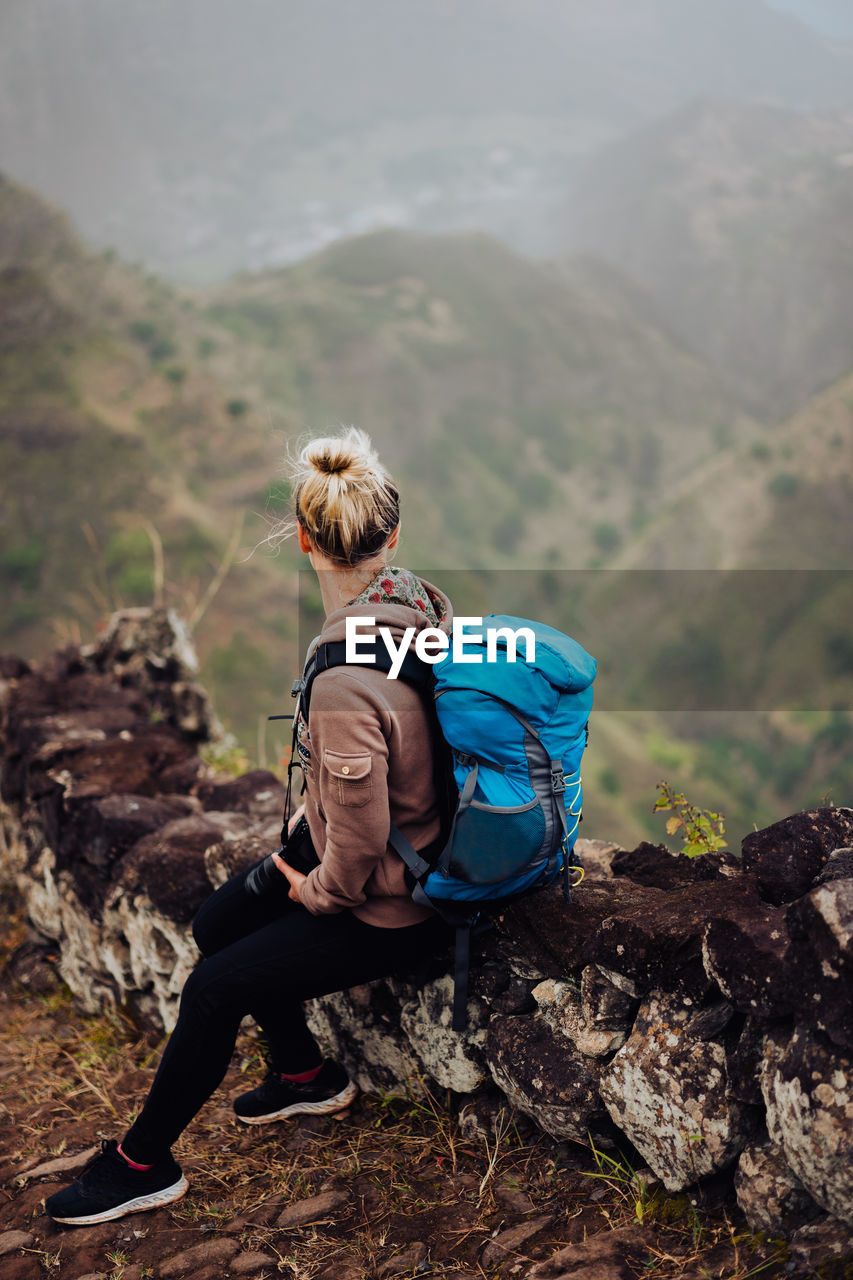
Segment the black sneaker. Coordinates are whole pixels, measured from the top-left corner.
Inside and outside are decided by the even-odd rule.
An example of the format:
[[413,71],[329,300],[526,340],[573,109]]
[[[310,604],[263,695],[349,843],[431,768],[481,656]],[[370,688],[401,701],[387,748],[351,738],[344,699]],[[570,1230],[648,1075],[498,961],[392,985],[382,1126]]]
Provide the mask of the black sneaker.
[[278,1071],[269,1071],[262,1084],[255,1089],[240,1096],[234,1102],[234,1110],[238,1120],[250,1124],[261,1124],[299,1114],[333,1114],[347,1108],[357,1095],[358,1089],[341,1066],[327,1059],[316,1077],[308,1083],[296,1083],[282,1078]]
[[46,1211],[56,1222],[71,1225],[91,1225],[116,1219],[133,1212],[161,1207],[181,1198],[187,1190],[188,1184],[179,1167],[170,1154],[147,1170],[134,1170],[117,1151],[118,1142],[114,1139],[102,1142],[102,1152],[88,1164],[76,1181],[47,1199]]

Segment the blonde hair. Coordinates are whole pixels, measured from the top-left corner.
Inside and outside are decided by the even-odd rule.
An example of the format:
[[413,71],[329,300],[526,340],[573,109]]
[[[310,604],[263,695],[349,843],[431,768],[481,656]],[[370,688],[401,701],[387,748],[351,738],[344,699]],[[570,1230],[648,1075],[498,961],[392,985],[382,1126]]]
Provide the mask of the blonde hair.
[[392,479],[380,461],[369,436],[351,425],[341,435],[316,438],[307,442],[287,461],[293,492],[294,516],[279,530],[279,537],[292,533],[296,522],[302,525],[317,548],[331,560],[339,564],[353,567],[379,553],[399,523],[399,493]]

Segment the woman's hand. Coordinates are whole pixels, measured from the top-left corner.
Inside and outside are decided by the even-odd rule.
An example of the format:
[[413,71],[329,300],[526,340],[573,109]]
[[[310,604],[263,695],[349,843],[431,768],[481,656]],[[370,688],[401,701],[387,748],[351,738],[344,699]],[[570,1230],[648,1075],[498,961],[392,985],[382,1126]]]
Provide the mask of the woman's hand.
[[288,826],[288,833],[292,832],[296,824],[303,815],[305,811],[305,805],[303,802],[296,810],[289,819]]
[[275,864],[288,880],[290,886],[288,896],[293,901],[299,903],[301,887],[307,877],[286,863],[279,853],[275,852],[271,856]]

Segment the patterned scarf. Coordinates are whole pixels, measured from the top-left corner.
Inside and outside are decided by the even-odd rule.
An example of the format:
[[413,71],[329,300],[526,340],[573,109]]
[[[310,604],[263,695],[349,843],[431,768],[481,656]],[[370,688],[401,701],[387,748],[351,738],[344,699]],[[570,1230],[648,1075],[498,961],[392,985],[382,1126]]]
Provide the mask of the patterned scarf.
[[383,566],[363,591],[350,601],[348,605],[377,604],[398,604],[417,609],[424,613],[431,626],[438,627],[444,615],[444,608],[441,599],[430,592],[416,575],[407,569],[388,566]]

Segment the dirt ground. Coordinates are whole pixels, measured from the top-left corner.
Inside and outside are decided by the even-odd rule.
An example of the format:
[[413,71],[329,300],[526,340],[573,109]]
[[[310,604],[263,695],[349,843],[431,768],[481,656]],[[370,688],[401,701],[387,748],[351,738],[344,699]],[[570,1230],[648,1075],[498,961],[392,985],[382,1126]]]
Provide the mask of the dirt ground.
[[253,1130],[235,1123],[229,1100],[261,1079],[263,1067],[257,1043],[249,1032],[242,1037],[226,1081],[174,1150],[191,1184],[187,1197],[172,1206],[89,1228],[58,1227],[43,1213],[44,1198],[70,1180],[104,1137],[121,1136],[153,1077],[159,1051],[117,1013],[94,1018],[81,1015],[7,896],[0,904],[5,922],[0,951],[0,1274],[1,1280],[88,1280],[108,1276],[118,1280],[214,1280],[235,1275],[257,1280],[388,1280],[392,1277],[516,1278],[603,1280],[783,1277],[786,1273],[784,1245],[750,1235],[725,1179],[689,1197],[668,1195],[647,1171],[634,1169],[623,1156],[550,1140],[523,1117],[492,1107],[490,1124],[459,1113],[462,1100],[444,1095],[398,1098],[363,1096],[341,1118],[303,1117]]

